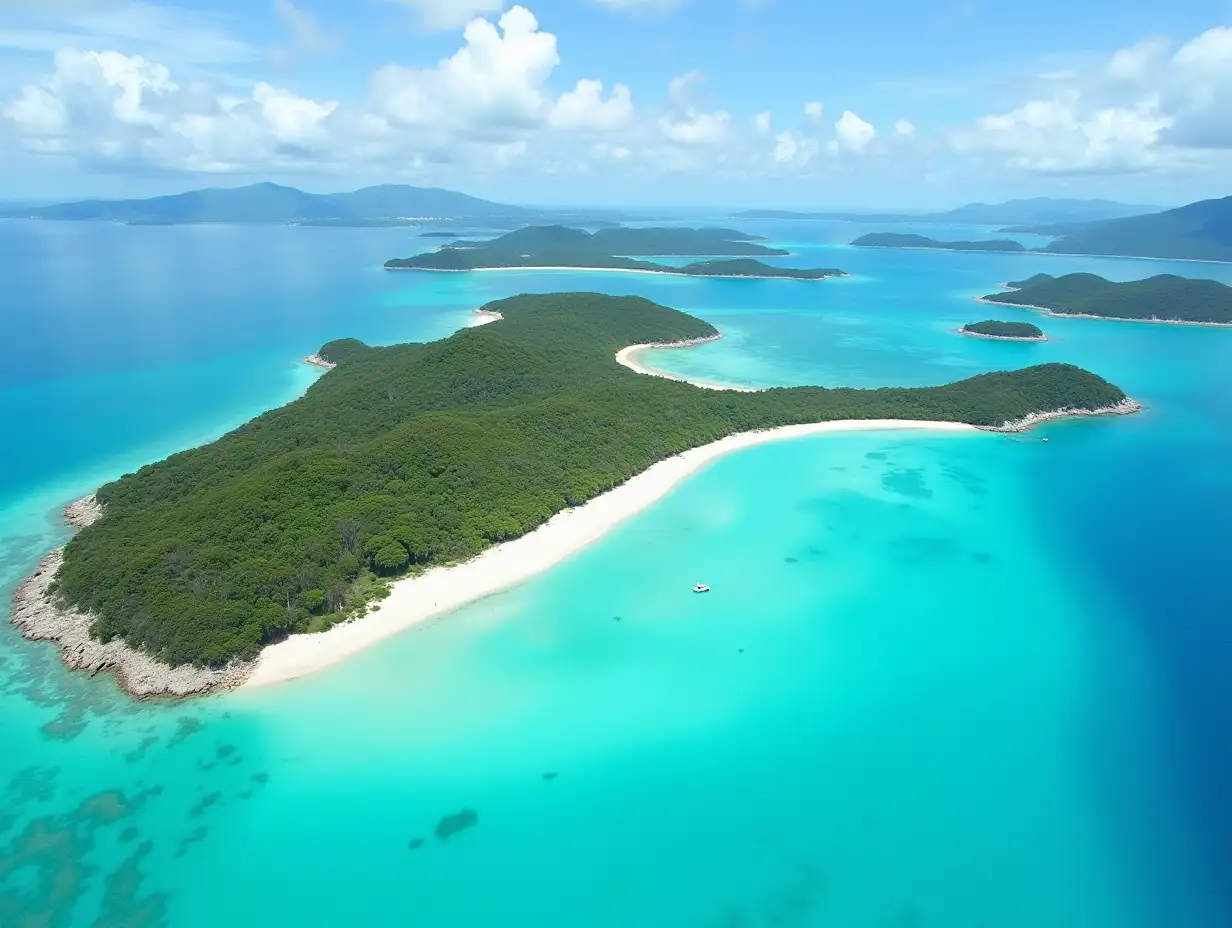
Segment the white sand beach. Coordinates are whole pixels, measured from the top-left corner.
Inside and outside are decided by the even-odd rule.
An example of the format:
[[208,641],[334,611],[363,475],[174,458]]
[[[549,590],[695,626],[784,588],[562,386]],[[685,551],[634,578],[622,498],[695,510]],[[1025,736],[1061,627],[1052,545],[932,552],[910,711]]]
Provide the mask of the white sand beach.
[[493,548],[473,560],[460,565],[433,569],[422,575],[394,583],[392,593],[374,614],[316,635],[299,635],[265,649],[244,687],[261,687],[305,676],[345,660],[383,640],[473,602],[515,586],[561,562],[598,539],[614,527],[664,497],[683,480],[725,454],[764,443],[826,434],[868,430],[919,430],[972,433],[978,429],[961,423],[888,420],[867,420],[808,424],[740,434],[691,450],[661,462],[580,508],[564,511],[531,534]]
[[721,336],[671,344],[642,344],[630,346],[617,353],[616,359],[619,364],[639,374],[658,377],[685,383],[711,390],[737,392],[763,392],[757,388],[726,385],[692,379],[670,374],[647,365],[641,359],[643,354],[647,351],[659,348],[681,348],[718,340]]

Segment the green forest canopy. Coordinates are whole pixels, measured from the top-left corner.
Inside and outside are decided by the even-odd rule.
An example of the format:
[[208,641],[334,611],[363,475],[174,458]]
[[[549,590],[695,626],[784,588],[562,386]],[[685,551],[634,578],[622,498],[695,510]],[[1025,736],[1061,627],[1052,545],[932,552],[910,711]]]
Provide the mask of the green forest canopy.
[[1100,408],[1124,399],[1122,391],[1092,373],[1062,363],[983,375],[944,387],[864,390],[803,387],[751,393],[711,391],[663,378],[641,376],[615,363],[614,354],[628,345],[712,337],[717,330],[703,321],[643,299],[578,293],[514,297],[487,305],[505,318],[433,343],[372,348],[352,339],[329,343],[319,353],[337,363],[302,398],[259,417],[210,444],[174,455],[99,489],[105,516],[70,540],[55,589],[64,600],[97,616],[92,632],[104,639],[120,638],[166,662],[218,665],[292,633],[323,627],[372,594],[375,579],[469,558],[490,546],[529,533],[562,509],[586,502],[669,456],[734,433],[795,423],[874,418],[957,421],[992,427],[1043,410]]
[[1017,338],[1044,339],[1044,332],[1039,327],[1029,323],[992,320],[986,320],[979,322],[966,324],[961,328],[965,332],[982,335],[1003,338]]
[[[562,226],[540,226],[520,229],[486,242],[459,241],[442,246],[439,250],[386,262],[386,269],[467,270],[484,268],[561,267],[640,270],[679,273],[700,276],[772,276],[816,279],[843,274],[835,269],[798,270],[772,267],[752,258],[784,256],[789,252],[760,245],[742,232],[723,229],[651,228],[639,229],[623,228],[603,229],[593,233]],[[743,260],[698,262],[679,268],[645,260],[645,256],[699,256],[733,257]]]
[[1017,241],[1009,240],[965,241],[942,241],[915,234],[883,233],[866,234],[850,242],[853,247],[915,248],[968,251],[1026,252],[1027,248]]
[[1087,315],[1111,318],[1232,324],[1232,288],[1213,280],[1185,278],[1173,275],[1161,275],[1143,280],[1120,283],[1112,282],[1093,274],[1078,273],[1059,277],[1043,274],[1007,284],[1012,290],[989,295],[987,301],[1012,305],[1039,307],[1060,315]]

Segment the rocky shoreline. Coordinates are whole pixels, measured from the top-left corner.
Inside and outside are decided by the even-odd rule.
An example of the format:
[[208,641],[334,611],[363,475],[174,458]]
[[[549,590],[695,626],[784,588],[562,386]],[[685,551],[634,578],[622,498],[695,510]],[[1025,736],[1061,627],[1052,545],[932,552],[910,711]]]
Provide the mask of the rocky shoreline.
[[1042,413],[1035,413],[1018,420],[1008,421],[999,426],[979,427],[986,431],[1006,433],[1018,433],[1025,432],[1036,426],[1046,422],[1069,418],[1135,414],[1144,408],[1141,403],[1127,397],[1119,403],[1113,405],[1092,410],[1078,409],[1065,409]]
[[[252,672],[254,662],[234,662],[221,670],[188,666],[172,667],[128,646],[120,640],[103,643],[90,635],[91,617],[65,607],[50,593],[49,588],[63,561],[64,549],[59,547],[43,558],[32,576],[22,583],[14,596],[11,620],[28,640],[52,642],[60,648],[62,659],[70,669],[88,672],[91,676],[101,673],[112,673],[126,692],[138,698],[190,696],[240,686]],[[103,515],[103,505],[92,495],[67,506],[63,515],[68,524],[81,528],[87,527]]]

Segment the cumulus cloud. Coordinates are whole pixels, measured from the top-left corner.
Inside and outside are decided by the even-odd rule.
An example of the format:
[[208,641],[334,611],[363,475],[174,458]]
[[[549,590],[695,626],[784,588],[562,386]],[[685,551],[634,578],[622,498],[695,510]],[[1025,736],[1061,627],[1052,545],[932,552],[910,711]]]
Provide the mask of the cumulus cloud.
[[824,114],[824,106],[822,102],[816,101],[811,101],[804,104],[804,111],[807,118],[812,121],[816,122],[820,122]]
[[767,110],[759,113],[755,116],[753,121],[754,131],[760,135],[767,135],[772,131],[773,125],[773,111]]
[[579,81],[574,89],[558,97],[549,117],[549,122],[554,126],[570,129],[592,129],[610,131],[625,127],[633,121],[635,112],[630,89],[622,84],[616,84],[608,98],[603,100],[603,85],[601,81],[584,79]]
[[1070,76],[1052,95],[1031,100],[1006,112],[987,115],[950,135],[951,148],[961,153],[985,153],[1003,157],[1011,166],[1030,171],[1053,173],[1114,172],[1152,170],[1191,164],[1204,150],[1232,148],[1232,28],[1220,27],[1206,31],[1174,50],[1169,40],[1153,37],[1114,53],[1096,70]]
[[875,127],[851,110],[845,110],[839,119],[834,125],[835,133],[835,141],[838,148],[856,152],[863,150],[873,141],[877,134]]

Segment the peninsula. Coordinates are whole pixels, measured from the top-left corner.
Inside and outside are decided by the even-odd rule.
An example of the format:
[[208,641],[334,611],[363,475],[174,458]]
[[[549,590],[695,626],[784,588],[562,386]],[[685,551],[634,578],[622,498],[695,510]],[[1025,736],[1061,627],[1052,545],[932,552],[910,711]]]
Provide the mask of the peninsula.
[[617,363],[614,355],[631,346],[711,340],[720,334],[706,322],[640,298],[579,294],[517,296],[483,308],[495,321],[432,343],[373,348],[351,339],[321,347],[317,357],[334,365],[297,401],[261,416],[212,443],[183,452],[99,488],[80,532],[61,551],[53,552],[17,593],[15,620],[27,636],[56,641],[72,666],[114,672],[137,695],[182,695],[257,679],[270,682],[331,662],[387,633],[518,582],[593,540],[713,456],[757,441],[849,428],[1021,429],[1045,417],[1133,411],[1122,390],[1091,373],[1063,363],[982,375],[944,387],[863,390],[807,387],[727,393],[633,372]]
[[911,249],[1024,253],[1029,250],[1019,242],[1005,239],[981,241],[942,241],[915,234],[883,233],[871,233],[860,237],[851,242],[852,247],[869,247]]
[[1046,341],[1047,337],[1039,327],[1029,323],[1005,321],[987,320],[979,322],[966,324],[959,330],[962,334],[976,337],[1002,340],[1021,341]]
[[[752,237],[732,230],[659,228],[639,229],[604,229],[594,233],[558,226],[525,228],[482,243],[463,241],[443,245],[439,250],[410,258],[390,260],[385,269],[447,271],[514,269],[571,269],[616,270],[707,277],[787,278],[817,280],[846,275],[839,269],[795,269],[776,267],[762,262],[756,257],[783,256],[789,253],[756,243]],[[692,255],[731,256],[722,260],[708,260],[677,267],[645,260],[646,256],[688,256]]]
[[1051,315],[1146,322],[1219,326],[1232,325],[1232,288],[1213,280],[1185,278],[1172,275],[1161,275],[1139,281],[1113,282],[1093,274],[1077,273],[1060,277],[1044,274],[1006,284],[1007,291],[982,297],[981,302],[1016,306],[1037,310]]

